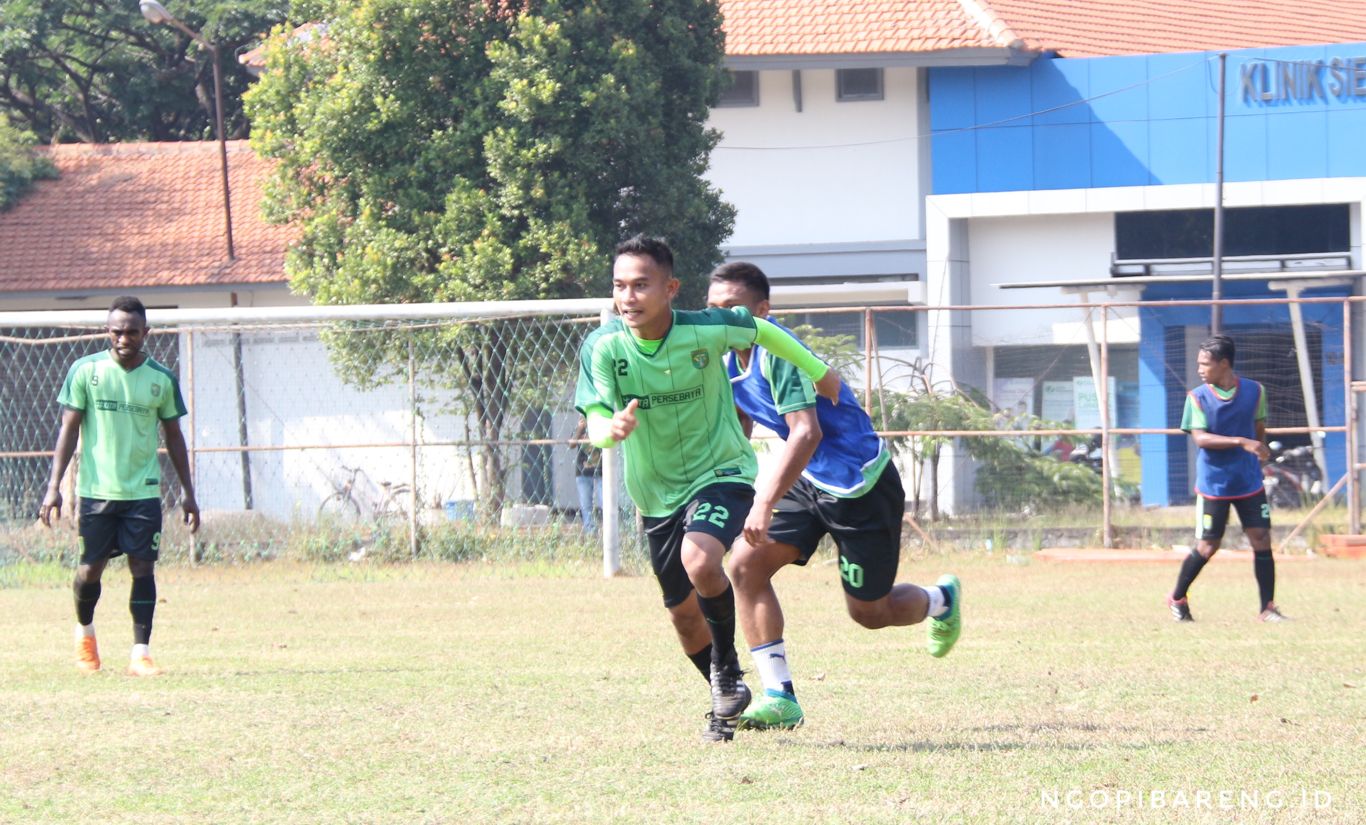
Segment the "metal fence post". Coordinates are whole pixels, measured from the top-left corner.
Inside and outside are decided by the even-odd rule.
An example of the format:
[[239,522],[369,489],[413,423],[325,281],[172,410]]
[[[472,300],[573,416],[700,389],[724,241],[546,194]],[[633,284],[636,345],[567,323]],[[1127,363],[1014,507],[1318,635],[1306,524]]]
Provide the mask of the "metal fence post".
[[[603,450],[602,465],[602,524],[603,573],[606,578],[614,577],[621,569],[620,558],[620,512],[618,491],[619,487],[618,460],[619,448],[613,447]],[[612,309],[604,308],[600,314],[600,322],[606,325],[612,318]]]
[[[195,332],[191,329],[185,336],[185,360],[186,368],[185,397],[189,420],[189,426],[186,435],[189,469],[192,482],[197,486],[198,481],[196,453],[196,434],[198,419],[195,404],[195,377],[194,344]],[[197,534],[189,533],[189,561],[192,567],[198,564]]]
[[[1343,377],[1346,392],[1345,405],[1347,460],[1348,532],[1353,535],[1361,534],[1361,506],[1359,497],[1358,476],[1359,455],[1356,389],[1353,376],[1354,368],[1353,352],[1354,348],[1352,317],[1353,303],[1346,299],[1343,303]],[[1325,475],[1324,484],[1328,483]]]
[[411,558],[416,559],[419,553],[418,528],[418,513],[420,506],[420,500],[418,484],[418,413],[416,389],[416,370],[413,331],[409,328],[407,337],[408,359],[408,384],[410,411],[410,473],[411,505],[409,509],[409,541]]
[[1111,490],[1114,473],[1111,458],[1111,430],[1108,384],[1109,362],[1108,335],[1108,322],[1109,304],[1102,304],[1100,309],[1101,313],[1100,360],[1098,398],[1100,410],[1101,434],[1103,546],[1110,550],[1114,545],[1113,519]]

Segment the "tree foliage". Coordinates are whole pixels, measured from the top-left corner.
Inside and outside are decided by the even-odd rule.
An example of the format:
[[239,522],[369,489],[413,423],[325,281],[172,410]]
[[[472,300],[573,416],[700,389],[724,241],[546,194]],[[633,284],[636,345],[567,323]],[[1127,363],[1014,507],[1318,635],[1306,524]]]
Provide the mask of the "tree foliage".
[[[0,0],[0,109],[26,125],[42,142],[94,142],[198,140],[214,137],[214,92],[210,54],[177,29],[144,21],[136,0]],[[252,80],[236,59],[236,54],[285,17],[285,0],[224,0],[193,4],[167,0],[166,5],[180,20],[219,46],[224,89],[225,130],[230,136],[243,137],[248,130],[240,98]]]
[[257,150],[281,162],[269,196],[269,215],[299,222],[304,235],[288,266],[293,286],[323,302],[526,299],[606,295],[611,247],[638,230],[669,237],[693,302],[733,222],[733,211],[701,177],[718,136],[703,123],[724,79],[719,15],[713,0],[609,0],[494,2],[483,0],[369,0],[360,4],[322,3],[327,37],[289,46],[284,31],[276,35],[263,78],[247,97]]
[[[704,122],[724,83],[722,34],[716,0],[322,0],[309,6],[309,15],[326,23],[325,36],[302,40],[280,27],[269,42],[266,71],[246,99],[255,148],[279,163],[267,195],[267,216],[299,225],[302,236],[286,262],[292,286],[320,303],[459,301],[570,298],[609,294],[611,248],[635,231],[666,236],[674,248],[685,306],[698,304],[735,214],[702,176],[718,137]],[[484,442],[497,442],[518,426],[510,404],[531,384],[545,404],[571,378],[529,358],[508,324],[462,325],[434,344],[417,343],[414,350],[449,353],[420,369],[427,381],[461,389],[462,410],[478,421]],[[339,335],[336,357],[378,369],[407,369],[407,346],[359,350]],[[490,450],[480,473],[491,510],[501,505],[504,458]]]
[[[931,519],[939,518],[937,495],[939,457],[943,448],[955,440],[978,465],[974,486],[986,506],[1010,512],[1046,511],[1070,504],[1095,504],[1102,499],[1101,477],[1087,466],[1057,460],[1028,446],[1028,430],[1059,428],[1059,424],[1028,415],[1006,424],[981,393],[953,385],[940,387],[923,379],[923,372],[910,391],[881,390],[874,393],[871,414],[875,427],[883,431],[986,431],[1013,428],[1022,429],[1021,439],[990,436],[975,437],[921,436],[892,440],[892,448],[900,453],[908,453],[917,468],[924,468],[928,477],[928,514]],[[919,471],[913,477],[911,496],[918,510],[921,500]]]
[[50,160],[37,154],[34,148],[34,135],[11,124],[4,114],[0,112],[0,210],[7,209],[29,188],[34,180],[56,177],[56,170]]

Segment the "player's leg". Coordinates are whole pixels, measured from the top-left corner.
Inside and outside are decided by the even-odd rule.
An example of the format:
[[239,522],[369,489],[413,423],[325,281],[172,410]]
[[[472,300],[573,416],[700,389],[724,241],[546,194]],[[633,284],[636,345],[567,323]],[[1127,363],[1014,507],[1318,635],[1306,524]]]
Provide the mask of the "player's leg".
[[1174,620],[1181,622],[1193,621],[1187,597],[1188,590],[1205,565],[1219,549],[1226,526],[1230,507],[1227,500],[1210,499],[1196,494],[1197,542],[1196,546],[1182,563],[1174,589],[1167,599],[1167,603]]
[[644,526],[653,569],[662,592],[664,604],[684,652],[706,681],[710,684],[711,634],[702,615],[694,590],[682,562],[681,550],[684,531],[683,510],[667,518],[644,517]]
[[781,606],[772,585],[772,577],[784,566],[794,563],[803,564],[810,555],[789,544],[774,541],[757,547],[750,545],[741,536],[733,545],[730,569],[734,584],[740,624],[764,689],[764,694],[742,714],[738,727],[755,729],[796,728],[805,717],[797,702],[784,641],[784,619]]
[[1269,622],[1278,622],[1287,620],[1274,601],[1275,589],[1275,563],[1272,551],[1270,507],[1264,491],[1254,496],[1234,502],[1242,526],[1252,548],[1254,559],[1254,571],[1259,593],[1259,620]]
[[848,614],[855,622],[868,629],[917,624],[931,618],[927,633],[927,648],[935,657],[942,657],[951,650],[961,633],[960,586],[955,576],[945,575],[934,586],[924,587],[909,583],[895,583],[899,562],[904,506],[904,491],[897,468],[889,462],[874,486],[859,498],[845,499],[824,495],[819,498],[817,508],[840,553],[840,570]]
[[[684,652],[710,687],[713,683],[712,650],[712,633],[702,613],[700,603],[682,561],[682,547],[688,509],[684,508],[671,516],[663,518],[645,517],[644,524],[653,569],[662,591],[664,603]],[[735,733],[735,720],[719,718],[711,708],[707,712],[708,726],[702,737],[710,741],[730,741]]]
[[593,493],[593,477],[580,475],[575,477],[580,513],[581,525],[586,532],[592,532],[596,529],[595,520]]
[[753,501],[753,488],[743,484],[722,483],[703,488],[685,510],[686,525],[682,545],[683,564],[697,593],[699,606],[712,634],[712,660],[711,667],[712,711],[714,720],[733,724],[751,701],[751,694],[743,680],[735,645],[736,616],[734,590],[726,574],[723,560],[726,551],[740,533]]
[[133,628],[133,642],[128,670],[130,676],[154,676],[162,674],[162,669],[155,664],[150,655],[150,640],[157,597],[154,569],[159,553],[162,523],[161,503],[157,498],[127,502],[120,525],[119,537],[120,545],[128,557],[129,570],[132,578],[129,605]]
[[109,558],[116,552],[117,530],[117,517],[111,512],[116,502],[80,498],[78,504],[78,539],[80,547],[80,557],[73,581],[73,591],[77,621],[75,636],[76,665],[81,671],[92,672],[99,670],[101,666],[93,621],[96,606],[101,594],[101,579]]

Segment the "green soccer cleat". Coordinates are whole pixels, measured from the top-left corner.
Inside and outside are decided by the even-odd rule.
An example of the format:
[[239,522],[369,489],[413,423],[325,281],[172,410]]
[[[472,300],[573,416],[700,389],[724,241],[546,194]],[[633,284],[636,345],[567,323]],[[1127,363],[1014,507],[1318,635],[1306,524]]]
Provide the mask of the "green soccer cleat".
[[775,729],[790,730],[798,727],[804,722],[804,713],[792,694],[782,691],[767,689],[759,702],[745,711],[739,718],[738,728],[746,730],[770,730]]
[[927,650],[933,657],[940,658],[948,654],[957,641],[961,633],[962,622],[961,599],[961,585],[959,579],[950,573],[940,576],[936,584],[946,590],[950,598],[950,608],[944,616],[930,619],[927,631]]

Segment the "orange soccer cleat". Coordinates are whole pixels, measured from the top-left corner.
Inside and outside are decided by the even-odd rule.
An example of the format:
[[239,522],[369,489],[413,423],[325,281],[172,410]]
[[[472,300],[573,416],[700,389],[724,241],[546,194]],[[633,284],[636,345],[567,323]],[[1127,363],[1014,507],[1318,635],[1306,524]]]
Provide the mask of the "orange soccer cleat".
[[76,641],[76,665],[79,670],[90,673],[101,670],[101,661],[98,653],[96,640],[95,636],[80,636]]
[[129,676],[143,677],[160,676],[164,671],[158,666],[157,666],[149,656],[144,656],[131,659],[127,672]]

